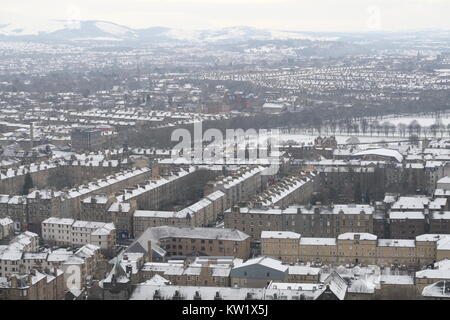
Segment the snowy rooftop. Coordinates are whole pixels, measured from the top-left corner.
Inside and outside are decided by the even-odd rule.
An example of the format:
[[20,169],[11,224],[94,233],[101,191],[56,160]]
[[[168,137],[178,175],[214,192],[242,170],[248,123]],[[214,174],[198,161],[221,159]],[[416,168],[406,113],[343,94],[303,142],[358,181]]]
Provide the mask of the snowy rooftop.
[[389,214],[389,218],[392,220],[404,220],[408,219],[415,220],[424,220],[425,218],[425,216],[423,212],[421,211],[409,211],[405,212],[397,211],[391,211]]
[[261,239],[269,238],[270,239],[300,239],[301,235],[297,233],[293,232],[285,231],[262,231],[261,234]]
[[295,266],[289,266],[288,269],[288,273],[291,275],[319,275],[320,271],[320,268],[308,267],[310,266],[293,265]]
[[392,210],[422,210],[430,203],[430,199],[429,198],[420,196],[421,197],[400,197],[392,206]]
[[288,270],[288,266],[283,264],[280,260],[277,260],[270,257],[268,257],[262,256],[264,257],[259,257],[252,259],[248,260],[240,265],[235,267],[235,268],[239,268],[244,267],[256,265],[262,265],[282,272],[286,272]]
[[373,155],[374,156],[380,156],[385,157],[392,158],[399,162],[403,162],[403,157],[400,152],[396,150],[383,148],[378,148],[380,149],[371,149],[358,152],[353,154],[352,156],[354,157],[369,156]]
[[406,275],[381,275],[380,282],[384,284],[401,285],[408,285],[413,286],[414,284],[414,280],[412,276]]
[[174,237],[179,238],[186,238],[207,239],[222,240],[241,241],[249,238],[248,235],[236,229],[203,228],[176,227],[166,226],[159,227],[155,227],[147,229],[141,237],[145,235],[145,238],[149,236],[154,239],[158,240],[162,238]]
[[378,246],[383,247],[409,247],[414,248],[415,246],[415,242],[414,240],[402,239],[379,239],[378,242]]
[[176,213],[173,211],[159,211],[141,210],[136,210],[133,215],[134,217],[139,218],[145,217],[150,218],[174,218]]
[[444,177],[438,180],[437,183],[440,184],[450,184],[450,176],[445,176],[447,177]]
[[42,220],[42,224],[49,224],[66,225],[74,225],[72,224],[76,221],[73,219],[67,218],[63,218],[51,217],[43,221]]
[[426,297],[439,298],[445,298],[450,299],[450,281],[442,280],[444,281],[439,281],[430,285],[425,287],[422,292],[422,296]]
[[300,240],[300,245],[305,246],[305,245],[318,246],[336,246],[336,239],[334,238],[316,238],[308,237],[310,238],[304,237],[303,236]]
[[450,270],[429,269],[428,269],[427,269],[416,272],[415,277],[418,278],[426,278],[444,280],[450,280]]
[[450,239],[450,235],[446,234],[425,234],[421,235],[415,237],[416,241],[425,242],[438,242],[439,240],[443,240]]
[[337,214],[341,212],[345,214],[359,214],[364,213],[368,215],[372,214],[374,212],[374,208],[370,205],[354,204],[349,204],[347,205],[334,205],[333,209],[333,213]]
[[0,226],[5,226],[10,225],[14,223],[13,220],[12,220],[8,218],[0,218]]
[[248,298],[259,300],[271,300],[275,299],[284,300],[313,300],[320,291],[317,284],[317,290],[313,290],[313,286],[305,284],[305,290],[299,286],[292,285],[292,289],[283,289],[273,288],[269,289],[259,288],[243,288],[221,287],[205,287],[183,286],[171,286],[167,285],[161,286],[152,285],[148,283],[142,283],[138,285],[129,300],[154,300],[155,293],[158,294],[160,299],[168,300],[172,299],[176,294],[184,299],[193,300],[196,294],[203,300],[240,300],[244,301]]
[[345,234],[341,234],[338,236],[338,240],[377,240],[377,236],[369,233],[343,233]]

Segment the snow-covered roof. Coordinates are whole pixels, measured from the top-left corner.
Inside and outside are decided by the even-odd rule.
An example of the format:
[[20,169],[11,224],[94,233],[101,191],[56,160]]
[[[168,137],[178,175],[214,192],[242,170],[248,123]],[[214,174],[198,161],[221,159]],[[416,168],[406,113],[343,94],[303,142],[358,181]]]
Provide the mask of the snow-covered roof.
[[14,223],[13,220],[12,220],[9,218],[0,218],[0,226],[6,226],[10,225]]
[[417,236],[416,236],[415,240],[421,242],[438,242],[439,240],[446,239],[450,239],[450,235],[448,234],[425,234]]
[[261,239],[300,239],[301,235],[297,233],[288,231],[262,231],[261,234]]
[[373,206],[369,205],[357,204],[346,204],[344,205],[334,205],[333,208],[333,213],[338,214],[341,212],[345,214],[359,214],[363,213],[367,215],[373,214],[374,210]]
[[445,176],[447,177],[444,177],[438,180],[437,183],[440,184],[450,184],[450,176]]
[[321,284],[312,285],[306,284],[304,290],[300,285],[296,286],[293,283],[291,289],[278,288],[245,288],[223,287],[179,286],[161,285],[159,286],[142,283],[137,285],[129,300],[154,300],[156,294],[161,299],[168,300],[172,299],[176,294],[184,299],[193,300],[195,295],[199,296],[203,300],[245,300],[249,298],[259,300],[272,300],[276,299],[291,300],[298,300],[302,299],[309,300],[313,300],[320,291]]
[[450,220],[450,211],[445,211],[443,212],[439,211],[437,212],[433,212],[431,216],[431,219],[436,220]]
[[377,236],[369,233],[349,233],[351,232],[347,233],[341,234],[338,236],[338,240],[377,240]]
[[144,233],[148,237],[150,234],[153,239],[158,240],[162,238],[174,237],[175,238],[186,238],[205,239],[222,240],[241,241],[249,238],[250,236],[236,229],[205,228],[176,227],[166,226],[160,226],[147,229]]
[[450,281],[444,280],[443,281],[439,281],[423,288],[422,295],[424,297],[441,298],[445,298],[450,299]]
[[415,246],[415,242],[414,240],[404,239],[379,239],[378,242],[378,246],[381,247],[409,247],[414,248]]
[[262,256],[263,257],[259,257],[252,259],[250,259],[240,265],[235,267],[234,269],[256,265],[260,265],[268,267],[282,272],[286,272],[288,270],[288,266],[283,264],[281,261],[270,257]]
[[370,149],[362,151],[357,152],[352,155],[354,157],[370,156],[370,155],[386,157],[395,159],[398,163],[403,161],[403,157],[400,152],[396,150],[383,148],[379,148],[377,149]]
[[52,217],[48,218],[43,221],[42,220],[42,224],[49,224],[66,225],[70,225],[70,226],[74,224],[75,220],[73,219],[67,218],[63,218]]
[[408,275],[381,275],[380,277],[380,281],[382,284],[399,285],[406,285],[413,286],[414,284],[414,279],[412,276]]
[[425,216],[423,212],[419,211],[408,211],[404,212],[398,211],[391,211],[389,214],[389,218],[392,220],[399,220],[399,219],[403,220],[407,219],[416,220],[421,220],[425,219]]
[[295,265],[291,265],[288,267],[288,271],[289,275],[319,275],[320,271],[320,268],[316,268],[308,266]]
[[416,278],[422,278],[437,279],[441,280],[445,279],[446,280],[450,280],[450,270],[429,269],[428,269],[424,269],[426,270],[417,271],[415,275]]
[[391,209],[394,210],[422,210],[430,203],[430,199],[426,197],[421,196],[411,197],[403,196],[405,197],[401,197],[392,205]]
[[345,296],[347,292],[348,286],[346,282],[337,272],[332,272],[324,282],[324,287],[322,288],[322,292],[326,290],[328,287],[339,300],[344,300]]
[[300,245],[305,246],[305,245],[318,246],[336,246],[336,239],[334,238],[318,238],[306,237],[302,237],[300,240]]
[[158,285],[158,286],[162,285],[166,285],[170,284],[170,281],[157,274],[155,274],[151,279],[144,282],[144,285]]

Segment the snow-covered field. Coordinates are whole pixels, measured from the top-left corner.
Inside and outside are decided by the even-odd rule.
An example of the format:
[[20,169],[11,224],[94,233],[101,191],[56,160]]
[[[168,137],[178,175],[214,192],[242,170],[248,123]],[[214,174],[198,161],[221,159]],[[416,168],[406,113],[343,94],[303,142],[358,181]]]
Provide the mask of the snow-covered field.
[[[400,139],[397,137],[372,137],[356,135],[344,135],[342,136],[335,136],[338,144],[345,144],[350,137],[356,137],[362,143],[379,143],[393,141],[406,140],[404,139]],[[294,134],[282,134],[278,137],[280,142],[294,141],[298,143],[313,144],[315,139],[318,135]]]
[[[388,122],[394,125],[404,124],[408,126],[410,124],[415,120],[423,127],[429,127],[436,123],[436,118],[431,116],[427,116],[429,117],[401,117],[397,118],[387,119],[380,121],[381,123]],[[450,115],[445,115],[440,118],[441,123],[446,126],[450,123]]]
[[[291,142],[294,144],[298,144],[313,145],[315,139],[320,135],[316,134],[299,134],[295,133],[291,134],[287,133],[279,133],[278,136],[275,132],[271,137],[275,139],[274,143],[285,144]],[[407,138],[375,136],[351,135],[339,135],[335,136],[338,144],[347,144],[347,140],[352,137],[358,138],[360,144],[375,144],[404,141],[408,139]],[[267,143],[267,140],[270,136],[269,132],[258,137],[254,136],[246,140],[250,145],[255,145],[257,141],[258,143],[263,144]],[[321,136],[327,136],[326,134]]]

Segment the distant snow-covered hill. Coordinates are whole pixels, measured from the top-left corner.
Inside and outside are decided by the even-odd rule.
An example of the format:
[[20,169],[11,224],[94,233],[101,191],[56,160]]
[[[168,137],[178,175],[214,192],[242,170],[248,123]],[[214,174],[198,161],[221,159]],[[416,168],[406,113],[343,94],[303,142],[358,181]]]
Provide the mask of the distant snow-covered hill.
[[166,32],[166,36],[173,39],[181,40],[202,41],[211,42],[234,41],[263,40],[277,40],[296,39],[319,40],[336,40],[336,38],[325,38],[327,37],[317,38],[313,37],[297,32],[281,31],[277,31],[265,29],[261,29],[250,27],[229,27],[225,28],[212,30],[199,30],[189,31],[177,29],[171,29]]
[[133,30],[127,27],[112,23],[103,21],[73,21],[52,20],[48,21],[33,21],[26,23],[14,22],[0,25],[0,35],[4,37],[11,37],[33,39],[72,40],[97,39],[122,40],[129,39],[137,39],[137,33]]
[[323,37],[314,37],[297,32],[277,31],[247,27],[233,27],[211,30],[193,30],[159,27],[155,27],[144,29],[134,29],[121,25],[105,21],[34,20],[24,19],[14,19],[14,21],[8,22],[3,19],[0,25],[0,38],[25,38],[28,40],[49,40],[82,41],[88,40],[95,41],[159,41],[208,42],[212,43],[244,41],[253,40],[276,40],[297,39],[320,40],[334,40],[337,38]]

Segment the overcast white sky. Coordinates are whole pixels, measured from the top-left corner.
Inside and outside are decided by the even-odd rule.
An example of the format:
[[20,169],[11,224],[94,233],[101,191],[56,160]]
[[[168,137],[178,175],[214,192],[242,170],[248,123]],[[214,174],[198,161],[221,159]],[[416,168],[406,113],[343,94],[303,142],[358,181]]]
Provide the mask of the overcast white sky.
[[57,0],[0,0],[0,22],[13,19],[19,15],[25,18],[37,17],[47,19],[107,20],[132,27],[141,28],[156,26],[163,26],[192,29],[201,28],[215,28],[233,26],[249,26],[287,30],[322,31],[357,31],[380,30],[450,29],[450,0]]

